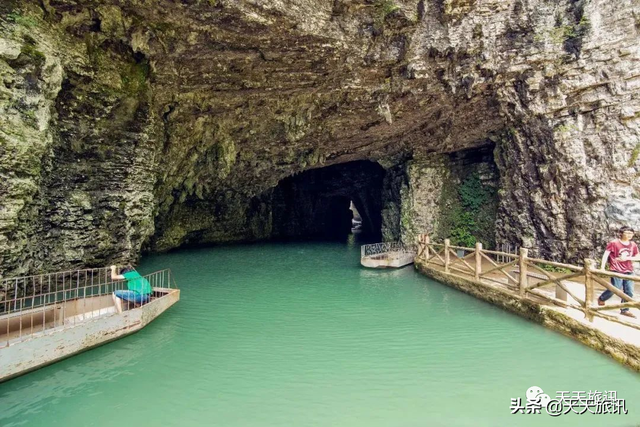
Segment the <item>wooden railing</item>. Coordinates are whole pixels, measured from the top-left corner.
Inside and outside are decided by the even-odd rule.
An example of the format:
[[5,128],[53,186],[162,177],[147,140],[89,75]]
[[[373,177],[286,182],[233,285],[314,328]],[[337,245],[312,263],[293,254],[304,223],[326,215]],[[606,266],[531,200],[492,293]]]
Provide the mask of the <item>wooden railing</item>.
[[[606,310],[629,308],[640,308],[640,300],[630,297],[609,282],[612,277],[630,280],[634,283],[640,283],[640,276],[620,274],[615,272],[597,269],[594,260],[585,259],[582,266],[556,262],[537,258],[529,258],[528,248],[520,248],[519,255],[483,249],[482,243],[476,243],[475,248],[453,246],[447,238],[442,244],[430,242],[429,235],[418,235],[418,247],[416,259],[430,265],[442,267],[445,273],[472,277],[475,281],[492,282],[507,288],[522,297],[538,301],[543,300],[563,307],[576,309],[584,313],[589,322],[596,316],[640,329],[640,322],[628,321],[602,312]],[[595,305],[595,285],[600,285],[622,299],[623,303],[601,306]],[[545,292],[549,286],[555,286],[555,292]]]

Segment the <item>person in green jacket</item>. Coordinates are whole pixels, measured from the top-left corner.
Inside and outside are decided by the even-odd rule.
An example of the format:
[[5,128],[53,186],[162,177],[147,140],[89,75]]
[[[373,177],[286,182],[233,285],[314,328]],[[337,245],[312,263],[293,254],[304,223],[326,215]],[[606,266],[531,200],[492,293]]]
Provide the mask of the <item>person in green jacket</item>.
[[120,274],[116,274],[116,265],[111,265],[111,280],[127,280],[127,290],[116,290],[114,293],[115,296],[125,301],[131,302],[137,305],[143,304],[149,301],[152,290],[151,286],[148,280],[143,277],[129,265],[120,270]]

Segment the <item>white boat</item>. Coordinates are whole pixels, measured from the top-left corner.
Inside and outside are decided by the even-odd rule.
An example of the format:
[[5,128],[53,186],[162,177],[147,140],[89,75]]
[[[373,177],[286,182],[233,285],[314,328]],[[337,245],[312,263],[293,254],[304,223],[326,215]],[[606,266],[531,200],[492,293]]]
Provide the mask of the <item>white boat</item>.
[[91,269],[1,280],[0,284],[10,297],[0,301],[0,382],[4,381],[138,331],[148,324],[179,300],[181,291],[175,286],[170,270],[163,270],[144,276],[151,284],[153,291],[148,302],[140,305],[124,302],[113,295],[115,290],[126,289],[126,281],[114,281],[110,279],[110,271],[106,269]]
[[411,249],[406,247],[400,242],[383,242],[374,244],[366,245],[361,246],[361,265],[371,268],[399,268],[413,263],[416,253]]

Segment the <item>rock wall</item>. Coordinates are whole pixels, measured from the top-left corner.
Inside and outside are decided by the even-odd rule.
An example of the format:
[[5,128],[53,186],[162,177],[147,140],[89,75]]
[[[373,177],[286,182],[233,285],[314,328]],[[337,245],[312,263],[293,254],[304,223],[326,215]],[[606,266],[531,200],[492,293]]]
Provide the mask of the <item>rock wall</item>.
[[384,212],[383,235],[387,240],[401,240],[406,246],[415,244],[418,234],[427,233],[435,239],[441,213],[440,202],[445,181],[450,181],[449,159],[447,155],[436,155],[429,159],[412,159],[401,165],[402,176],[390,175],[388,188],[393,188],[392,181],[397,181],[393,192],[389,192],[390,196],[385,203],[386,208]]
[[245,0],[131,2],[74,0],[10,0],[0,4],[0,273],[7,274],[134,260],[142,250],[167,250],[186,243],[252,240],[271,237],[274,227],[269,195],[281,180],[307,170],[360,160],[378,161],[391,174],[384,187],[386,224],[404,215],[394,201],[408,182],[404,220],[384,228],[387,236],[409,234],[434,225],[429,216],[435,203],[416,162],[407,177],[401,170],[403,161],[495,146],[500,179],[497,241],[539,247],[542,256],[571,260],[600,249],[612,230],[623,222],[640,228],[640,100],[639,4],[637,0],[459,0],[276,0],[269,2]]
[[3,14],[0,48],[0,77],[3,83],[3,96],[0,102],[1,175],[3,180],[0,232],[0,252],[3,268],[19,275],[48,266],[91,266],[137,258],[144,240],[153,232],[155,166],[156,148],[150,128],[149,89],[145,82],[147,65],[139,61],[121,45],[115,44],[105,51],[92,51],[95,39],[87,37],[83,40],[60,31],[37,15],[41,10],[25,8],[23,13],[14,11]]
[[[496,157],[501,177],[501,199],[499,219],[496,228],[500,240],[537,248],[548,258],[576,260],[584,256],[598,256],[604,242],[614,236],[618,226],[625,224],[638,228],[640,224],[640,163],[638,159],[640,112],[639,11],[639,2],[578,1],[563,5],[544,5],[537,21],[517,21],[522,26],[529,22],[531,42],[524,35],[516,38],[521,57],[527,59],[526,63],[512,62],[504,75],[516,75],[514,83],[500,89],[503,98],[502,111],[510,125],[499,140]],[[547,9],[555,14],[544,14]]]
[[34,257],[41,257],[38,246],[29,244],[39,230],[39,211],[43,204],[39,202],[43,176],[50,169],[54,132],[51,128],[52,115],[56,112],[53,107],[62,82],[62,69],[59,62],[36,49],[34,39],[28,34],[6,34],[0,41],[0,76],[2,93],[0,103],[0,265],[7,266],[25,265],[23,271],[27,271]]
[[436,154],[422,158],[413,159],[401,164],[396,173],[387,174],[385,187],[396,191],[388,191],[383,216],[383,235],[388,240],[401,240],[407,245],[414,245],[419,234],[427,233],[435,241],[441,241],[448,237],[454,245],[473,247],[476,241],[482,242],[486,248],[494,248],[496,243],[496,232],[495,228],[498,200],[497,188],[499,175],[493,159],[491,147],[486,149],[459,152],[452,154]]

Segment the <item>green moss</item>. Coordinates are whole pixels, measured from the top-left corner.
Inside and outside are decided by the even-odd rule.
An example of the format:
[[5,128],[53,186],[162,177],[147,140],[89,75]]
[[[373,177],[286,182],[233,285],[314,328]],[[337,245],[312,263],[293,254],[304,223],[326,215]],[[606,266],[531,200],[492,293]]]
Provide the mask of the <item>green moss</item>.
[[30,109],[23,112],[24,116],[26,117],[28,122],[34,126],[37,125],[37,119],[36,114],[34,110]]
[[560,133],[562,134],[566,134],[577,130],[577,126],[573,123],[570,123],[566,124],[562,124],[556,127],[555,130]]
[[548,30],[534,36],[534,41],[539,42],[548,39],[555,44],[576,43],[589,32],[591,25],[590,21],[586,16],[582,16],[578,22],[574,24],[563,24],[562,19],[558,21],[554,27]]
[[637,143],[636,146],[632,152],[631,155],[628,165],[630,167],[632,167],[636,162],[640,155],[640,143]]
[[25,43],[21,48],[21,54],[22,54],[32,59],[36,64],[40,65],[44,64],[46,58],[44,54],[36,48],[33,44],[29,43]]
[[147,87],[147,81],[150,71],[149,66],[147,62],[130,64],[121,71],[122,87],[125,92],[131,95],[136,96],[145,91]]
[[384,19],[387,16],[400,8],[393,0],[377,0],[375,4],[379,11],[383,16]]
[[[150,28],[158,32],[162,33],[166,33],[170,31],[175,30],[175,26],[167,22],[160,22],[158,23],[152,23],[148,24]],[[140,21],[143,22],[145,21]]]
[[100,46],[94,33],[87,33],[84,38],[87,54],[92,65],[96,66],[100,66],[105,58],[106,53]]
[[479,24],[479,23],[475,25],[473,30],[472,35],[474,39],[481,39],[483,36],[483,29],[482,24]]
[[589,32],[591,28],[591,24],[588,18],[584,14],[583,10],[578,22],[572,25],[565,26],[564,33],[564,47],[569,53],[580,52],[582,45],[582,40]]
[[[548,31],[547,35],[550,41],[555,44],[560,44],[564,42],[569,38],[574,36],[575,34],[573,27],[569,25],[563,25],[561,26],[555,27]],[[539,41],[544,39],[543,35],[538,37],[534,37],[534,40]]]
[[37,26],[37,21],[33,18],[29,16],[26,16],[18,12],[14,11],[6,15],[6,20],[15,24],[23,26],[27,28],[31,28]]
[[496,190],[492,187],[482,184],[477,170],[468,170],[466,171],[459,171],[464,177],[461,184],[456,186],[453,182],[445,183],[440,199],[441,213],[438,234],[440,238],[450,238],[452,243],[458,246],[473,247],[477,241],[481,241],[487,248],[495,247],[495,224],[498,201]]
[[409,197],[401,197],[402,203],[400,211],[400,219],[401,229],[413,234],[419,233],[421,231],[416,231],[413,223],[412,208],[412,204]]
[[463,206],[467,209],[473,212],[479,211],[483,204],[487,203],[490,199],[491,195],[487,187],[483,186],[480,180],[478,172],[474,172],[466,178],[458,190]]
[[373,21],[374,32],[379,33],[381,32],[384,26],[385,19],[392,13],[396,11],[401,8],[392,0],[376,0],[374,4],[375,9],[374,22]]
[[309,127],[309,119],[306,114],[302,113],[297,113],[289,117],[283,119],[284,130],[286,139],[291,142],[296,142],[304,137]]

